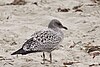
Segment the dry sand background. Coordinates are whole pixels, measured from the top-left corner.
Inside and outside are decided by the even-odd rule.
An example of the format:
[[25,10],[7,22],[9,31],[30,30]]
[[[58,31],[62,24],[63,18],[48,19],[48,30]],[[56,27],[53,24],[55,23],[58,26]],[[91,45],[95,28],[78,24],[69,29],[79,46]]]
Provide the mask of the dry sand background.
[[[2,5],[4,6],[0,6],[0,67],[64,67],[63,63],[70,62],[81,62],[70,65],[67,66],[70,67],[89,67],[89,65],[94,64],[100,64],[100,55],[95,57],[94,59],[85,51],[80,49],[85,48],[82,46],[89,44],[87,43],[91,43],[91,45],[96,45],[100,46],[100,5],[88,6],[86,5],[91,4],[93,3],[89,0],[42,0],[42,3],[41,0],[26,0],[27,4],[25,5],[5,5],[2,4],[10,3],[14,0],[0,0],[0,5]],[[37,30],[39,30],[47,27],[48,23],[55,18],[61,21],[63,24],[64,25],[70,29],[67,31],[63,30],[64,34],[65,32],[65,37],[62,43],[60,44],[61,46],[59,49],[52,52],[53,58],[53,63],[49,65],[48,61],[45,65],[41,64],[42,60],[42,56],[41,58],[42,53],[29,54],[24,56],[20,55],[16,56],[11,56],[10,54],[20,48],[25,41],[30,38],[33,33]],[[80,9],[84,12],[74,12],[76,11],[71,8],[83,4],[82,8],[81,6]],[[63,8],[61,9],[67,8],[65,9],[69,8],[71,10],[67,12],[58,12],[57,9],[59,8]],[[72,45],[73,45],[73,40],[76,44],[76,46],[72,48],[69,47]],[[100,65],[96,65],[92,67],[100,67]],[[33,3],[36,2],[38,3],[38,6]],[[48,54],[46,54],[46,55],[48,59]]]

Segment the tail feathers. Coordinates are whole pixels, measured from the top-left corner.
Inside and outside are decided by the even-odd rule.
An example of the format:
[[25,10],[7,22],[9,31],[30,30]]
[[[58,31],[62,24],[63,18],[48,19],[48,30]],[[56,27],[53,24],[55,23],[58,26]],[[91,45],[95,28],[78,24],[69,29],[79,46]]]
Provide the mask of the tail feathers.
[[27,54],[26,50],[25,52],[22,48],[18,50],[11,54],[12,55],[19,54],[23,54],[21,55]]

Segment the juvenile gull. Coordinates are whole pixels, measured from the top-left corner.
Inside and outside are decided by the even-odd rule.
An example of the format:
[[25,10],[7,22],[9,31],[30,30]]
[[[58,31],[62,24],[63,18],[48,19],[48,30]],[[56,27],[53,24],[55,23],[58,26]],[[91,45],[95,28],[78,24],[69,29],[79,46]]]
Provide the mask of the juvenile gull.
[[35,32],[31,38],[26,41],[20,49],[10,55],[20,54],[25,55],[29,53],[42,52],[43,52],[43,60],[45,64],[45,59],[46,61],[45,56],[44,52],[46,52],[50,53],[50,62],[52,62],[52,57],[51,52],[56,49],[58,45],[62,40],[64,38],[63,31],[62,33],[61,28],[63,28],[67,30],[67,28],[63,26],[60,22],[61,21],[56,20],[58,19],[55,19],[51,20],[51,21],[48,26],[48,29],[45,29]]

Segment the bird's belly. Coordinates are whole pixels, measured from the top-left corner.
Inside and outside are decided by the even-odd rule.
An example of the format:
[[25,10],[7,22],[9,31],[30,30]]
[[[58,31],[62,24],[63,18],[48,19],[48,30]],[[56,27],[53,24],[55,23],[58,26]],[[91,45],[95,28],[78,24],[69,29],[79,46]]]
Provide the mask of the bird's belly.
[[57,45],[43,45],[41,46],[42,48],[41,47],[42,51],[46,52],[50,52],[54,50],[55,50]]

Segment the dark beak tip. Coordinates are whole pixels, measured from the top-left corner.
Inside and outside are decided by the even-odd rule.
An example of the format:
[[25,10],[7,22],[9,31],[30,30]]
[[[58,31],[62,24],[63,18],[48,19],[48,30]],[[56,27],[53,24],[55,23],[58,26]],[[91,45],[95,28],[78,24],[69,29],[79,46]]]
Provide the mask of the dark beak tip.
[[67,30],[69,29],[67,27],[62,27]]
[[68,30],[68,28],[65,29]]

